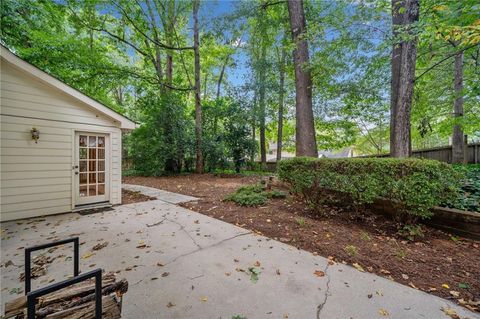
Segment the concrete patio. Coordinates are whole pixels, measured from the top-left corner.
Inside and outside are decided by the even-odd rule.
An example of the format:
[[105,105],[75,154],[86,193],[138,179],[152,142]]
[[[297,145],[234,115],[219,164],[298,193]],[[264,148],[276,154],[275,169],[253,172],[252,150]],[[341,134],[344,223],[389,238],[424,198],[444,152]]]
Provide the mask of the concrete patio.
[[[449,318],[441,309],[452,308],[463,318],[480,318],[478,314],[470,312],[448,301],[368,273],[361,272],[346,265],[329,263],[327,259],[250,232],[246,230],[180,207],[174,204],[195,198],[148,188],[126,185],[128,189],[141,191],[157,200],[114,207],[113,210],[87,215],[74,213],[2,223],[1,260],[1,308],[4,303],[17,297],[24,288],[18,277],[23,270],[23,247],[79,235],[82,244],[80,250],[80,269],[84,271],[99,267],[107,271],[119,271],[118,276],[129,281],[129,290],[124,298],[123,318],[217,318],[230,319],[235,316],[254,318],[418,318]],[[51,281],[64,279],[72,273],[71,247],[62,247],[49,254],[58,257],[48,267],[48,272],[34,281],[34,287],[46,286]],[[106,241],[109,245],[95,252],[91,247]],[[252,267],[259,272],[257,282],[249,269]],[[7,260],[13,263],[6,267]]]

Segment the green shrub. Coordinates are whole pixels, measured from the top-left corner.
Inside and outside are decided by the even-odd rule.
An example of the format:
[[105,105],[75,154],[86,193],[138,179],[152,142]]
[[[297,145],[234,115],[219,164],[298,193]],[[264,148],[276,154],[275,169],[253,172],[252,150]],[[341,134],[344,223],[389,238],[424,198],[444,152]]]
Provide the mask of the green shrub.
[[459,172],[463,175],[462,181],[462,185],[458,194],[459,195],[449,201],[444,201],[443,206],[464,210],[472,211],[476,212],[480,212],[480,164],[469,164],[467,165],[453,165],[454,169]]
[[240,187],[234,192],[226,196],[224,200],[227,201],[232,201],[242,206],[259,206],[267,203],[268,199],[273,198],[286,198],[286,193],[276,190],[265,191],[265,185],[258,183]]
[[390,200],[398,205],[395,218],[404,222],[414,222],[418,217],[427,218],[431,216],[430,208],[454,197],[458,190],[460,177],[450,165],[436,161],[420,159],[367,158],[333,159],[295,158],[279,162],[278,173],[280,179],[290,184],[293,192],[303,196],[308,203],[314,206],[322,203],[343,200],[351,201],[354,205],[362,205],[372,203],[380,198]]
[[261,185],[257,184],[242,186],[234,192],[228,195],[225,199],[227,201],[232,201],[236,203],[241,206],[257,206],[265,204],[268,200],[267,194],[264,191]]

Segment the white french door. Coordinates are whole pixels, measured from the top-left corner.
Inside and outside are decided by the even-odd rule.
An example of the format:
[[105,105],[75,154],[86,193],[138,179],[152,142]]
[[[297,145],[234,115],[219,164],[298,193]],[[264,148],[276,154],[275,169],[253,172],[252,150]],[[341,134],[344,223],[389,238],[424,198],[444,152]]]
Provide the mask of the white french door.
[[109,139],[109,135],[105,134],[82,132],[75,132],[75,158],[74,171],[75,205],[81,205],[107,201],[109,200],[109,164],[110,160]]

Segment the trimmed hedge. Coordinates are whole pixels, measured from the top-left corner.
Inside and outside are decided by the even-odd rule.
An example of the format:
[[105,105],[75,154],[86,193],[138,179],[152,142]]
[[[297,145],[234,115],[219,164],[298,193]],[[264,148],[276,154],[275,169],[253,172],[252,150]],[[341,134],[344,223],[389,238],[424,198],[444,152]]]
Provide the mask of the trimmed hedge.
[[455,197],[459,188],[461,175],[456,172],[450,165],[437,161],[411,158],[405,159],[380,158],[321,159],[300,157],[279,162],[277,170],[280,179],[291,185],[293,192],[302,196],[309,203],[315,207],[320,204],[351,200],[355,206],[369,204],[381,199],[388,199],[397,205],[396,219],[403,222],[413,222],[419,218],[427,218],[432,215],[430,208]]

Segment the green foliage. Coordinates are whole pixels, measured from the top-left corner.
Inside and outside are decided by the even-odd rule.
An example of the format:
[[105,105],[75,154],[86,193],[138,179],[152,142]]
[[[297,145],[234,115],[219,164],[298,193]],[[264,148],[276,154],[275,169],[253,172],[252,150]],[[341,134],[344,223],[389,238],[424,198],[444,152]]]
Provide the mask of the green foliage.
[[476,212],[480,212],[480,164],[471,164],[467,165],[453,165],[454,169],[459,172],[463,175],[462,184],[460,191],[457,197],[449,201],[445,201],[443,204],[447,207],[456,208],[456,209],[472,211]]
[[395,249],[394,255],[399,259],[403,259],[407,257],[407,251],[406,251],[402,249],[397,249],[396,251]]
[[242,186],[234,192],[228,195],[225,199],[227,201],[232,201],[236,203],[241,206],[259,206],[265,204],[268,200],[266,193],[263,189],[261,185],[257,184]]
[[360,236],[361,239],[365,241],[371,241],[372,239],[370,235],[366,232],[363,231]]
[[266,203],[269,198],[286,198],[286,193],[276,190],[266,191],[264,185],[258,183],[240,187],[234,192],[226,196],[225,200],[234,202],[241,206],[248,206],[253,207],[262,205]]
[[183,169],[187,171],[191,169],[188,158],[193,159],[193,134],[189,134],[193,129],[193,121],[185,113],[182,104],[185,103],[180,96],[171,93],[160,97],[154,94],[147,94],[138,100],[138,104],[144,115],[142,115],[144,123],[141,127],[135,130],[126,138],[125,143],[129,155],[132,159],[134,169],[142,175],[157,176],[172,172],[179,173]]
[[395,217],[402,222],[414,221],[418,218],[427,218],[431,216],[430,208],[448,199],[454,198],[458,190],[460,176],[447,164],[436,161],[417,159],[368,158],[342,159],[329,159],[295,158],[279,162],[278,173],[280,179],[290,184],[294,192],[301,195],[306,201],[314,207],[321,203],[341,200],[346,201],[351,200],[354,205],[370,204],[379,199],[387,199],[399,205]]
[[415,241],[414,240],[419,237],[424,237],[424,233],[422,228],[421,225],[404,225],[397,233],[401,236],[406,238],[411,241]]
[[355,256],[358,252],[357,247],[353,245],[348,245],[344,247],[344,250],[347,254],[351,256]]
[[267,193],[267,197],[270,198],[278,199],[282,198],[286,198],[286,194],[287,195],[285,192],[276,190],[272,190],[268,192]]
[[302,227],[306,226],[306,221],[304,217],[299,217],[295,219],[295,222],[301,227]]

